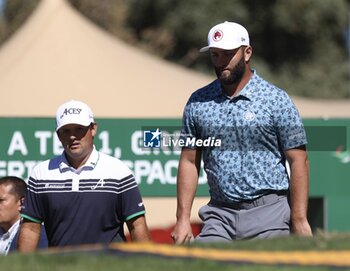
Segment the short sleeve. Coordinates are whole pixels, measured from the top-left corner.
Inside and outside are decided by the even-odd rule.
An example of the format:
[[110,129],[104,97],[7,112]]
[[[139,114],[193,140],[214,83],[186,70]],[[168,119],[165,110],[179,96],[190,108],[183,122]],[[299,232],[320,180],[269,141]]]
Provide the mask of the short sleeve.
[[278,99],[274,117],[275,123],[278,133],[279,141],[283,150],[286,150],[298,147],[307,144],[307,139],[305,129],[298,111],[292,100],[290,98],[283,90],[281,95]]
[[141,194],[135,179],[133,175],[131,174],[121,180],[121,183],[123,183],[123,189],[121,192],[121,207],[122,205],[121,212],[122,216],[124,219],[126,221],[138,216],[145,214],[145,207],[142,199]]
[[24,203],[20,213],[22,217],[32,221],[34,222],[41,223],[43,220],[43,207],[40,198],[39,189],[39,185],[35,176],[35,172],[30,177],[28,181],[27,190],[26,195],[24,199]]
[[190,144],[185,144],[186,148],[188,148],[195,149],[195,145],[193,140],[191,139],[198,137],[198,133],[196,129],[192,113],[192,107],[191,98],[187,103],[184,109],[182,121],[182,126],[180,138],[183,142],[186,142]]

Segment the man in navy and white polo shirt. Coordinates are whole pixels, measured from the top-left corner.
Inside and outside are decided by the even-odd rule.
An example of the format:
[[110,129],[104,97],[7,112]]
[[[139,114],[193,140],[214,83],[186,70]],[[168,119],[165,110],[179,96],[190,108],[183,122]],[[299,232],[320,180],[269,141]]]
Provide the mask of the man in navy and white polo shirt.
[[[231,22],[225,22],[212,27],[208,34],[208,46],[201,48],[201,52],[208,51],[218,79],[193,93],[186,105],[183,118],[182,138],[188,142],[196,142],[192,138],[204,140],[208,138],[221,139],[221,146],[202,147],[191,144],[182,148],[178,173],[178,189],[177,222],[172,234],[175,243],[181,244],[190,241],[193,237],[190,225],[190,216],[193,200],[197,186],[201,157],[207,175],[211,198],[210,202],[199,210],[199,214],[204,223],[201,232],[196,238],[197,241],[227,241],[250,238],[266,238],[289,235],[290,232],[301,235],[312,235],[310,226],[307,220],[308,186],[308,160],[305,146],[307,142],[303,125],[297,110],[287,93],[261,78],[250,66],[252,51],[247,30],[241,25]],[[286,160],[290,163],[291,178],[287,173]]]
[[97,125],[94,121],[92,110],[84,103],[72,100],[60,106],[56,114],[56,131],[59,139],[63,145],[64,151],[61,155],[38,164],[34,169],[28,181],[28,190],[21,213],[24,220],[20,232],[18,249],[23,252],[29,252],[35,250],[40,236],[40,226],[43,221],[45,227],[50,246],[61,246],[102,243],[108,243],[116,241],[124,241],[125,237],[122,224],[126,223],[133,241],[149,241],[149,235],[145,219],[145,208],[136,182],[132,173],[120,160],[97,151],[94,146],[93,139],[97,132]]

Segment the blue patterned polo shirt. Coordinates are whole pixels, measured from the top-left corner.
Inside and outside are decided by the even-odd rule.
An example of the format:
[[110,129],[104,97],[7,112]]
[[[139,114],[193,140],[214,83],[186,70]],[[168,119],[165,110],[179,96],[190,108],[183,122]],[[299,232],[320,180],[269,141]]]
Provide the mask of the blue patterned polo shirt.
[[[263,195],[272,190],[277,191],[289,189],[289,179],[286,168],[284,151],[307,143],[305,131],[298,111],[286,92],[269,83],[257,75],[255,72],[248,83],[236,97],[231,98],[224,93],[219,80],[216,80],[192,94],[184,110],[182,131],[181,136],[184,141],[193,142],[193,138],[212,141],[220,139],[221,145],[213,144],[206,146],[202,146],[202,156],[204,163],[204,169],[207,175],[211,198],[220,201],[237,201],[253,199]],[[190,144],[185,147],[194,148],[199,147]]]

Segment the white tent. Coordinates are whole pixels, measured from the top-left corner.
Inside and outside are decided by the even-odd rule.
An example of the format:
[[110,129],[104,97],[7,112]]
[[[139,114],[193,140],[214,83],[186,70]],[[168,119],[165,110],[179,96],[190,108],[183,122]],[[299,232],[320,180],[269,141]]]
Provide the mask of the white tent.
[[141,51],[115,38],[90,22],[63,0],[43,0],[26,23],[0,50],[0,88],[3,95],[3,101],[0,111],[0,116],[53,116],[58,105],[71,98],[85,100],[93,109],[97,117],[168,117],[181,116],[183,106],[190,92],[209,81],[208,77],[156,58]]
[[[53,117],[57,107],[62,103],[71,99],[81,99],[92,107],[96,117],[138,117],[181,118],[183,107],[191,92],[214,79],[201,74],[167,62],[141,51],[112,36],[91,23],[75,10],[65,0],[42,0],[38,7],[24,25],[0,49],[0,88],[1,96],[0,117]],[[294,98],[303,117],[350,117],[350,101],[319,101]],[[175,222],[175,199],[147,199],[145,204],[148,208],[148,221],[150,226],[169,225]],[[195,200],[194,211],[208,200],[204,198]]]

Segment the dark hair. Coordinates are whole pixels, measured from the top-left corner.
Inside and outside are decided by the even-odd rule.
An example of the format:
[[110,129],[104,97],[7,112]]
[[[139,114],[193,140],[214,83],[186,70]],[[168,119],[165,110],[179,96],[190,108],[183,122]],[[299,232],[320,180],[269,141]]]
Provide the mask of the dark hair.
[[27,187],[27,186],[24,180],[18,177],[12,176],[6,176],[1,178],[0,179],[0,185],[12,185],[12,187],[10,193],[14,195],[19,199],[22,199],[25,195]]

